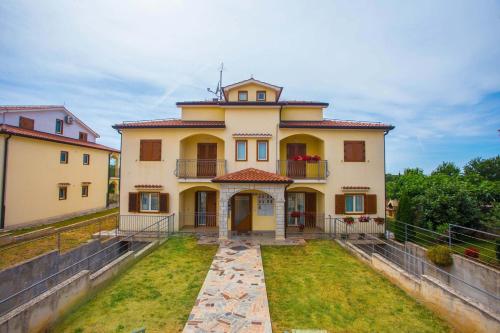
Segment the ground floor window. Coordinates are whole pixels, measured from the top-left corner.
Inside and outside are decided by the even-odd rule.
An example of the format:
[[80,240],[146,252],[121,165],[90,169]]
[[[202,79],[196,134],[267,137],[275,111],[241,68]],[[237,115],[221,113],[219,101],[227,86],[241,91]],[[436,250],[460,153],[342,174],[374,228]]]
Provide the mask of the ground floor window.
[[88,193],[89,187],[88,185],[82,185],[81,191],[82,197],[88,197]]
[[345,212],[348,213],[363,213],[364,211],[364,195],[360,194],[362,195],[345,195]]
[[59,200],[66,200],[67,198],[67,188],[66,186],[62,186],[60,187],[59,188]]
[[273,197],[267,194],[259,194],[257,200],[258,207],[257,214],[257,215],[262,216],[273,216],[274,214],[274,206]]
[[140,195],[140,211],[143,212],[158,212],[159,210],[159,193],[155,192],[141,192]]

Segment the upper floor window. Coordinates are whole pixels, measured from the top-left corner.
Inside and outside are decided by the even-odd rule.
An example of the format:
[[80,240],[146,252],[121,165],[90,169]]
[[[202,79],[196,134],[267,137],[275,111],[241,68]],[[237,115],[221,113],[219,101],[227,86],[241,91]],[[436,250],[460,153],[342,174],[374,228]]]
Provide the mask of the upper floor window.
[[88,154],[83,154],[83,165],[89,165],[90,163],[90,155]]
[[238,91],[238,101],[248,101],[248,91]]
[[140,160],[143,161],[161,161],[161,140],[140,140]]
[[365,162],[366,158],[365,157],[365,141],[344,141],[344,162]]
[[363,213],[364,211],[364,195],[345,195],[345,212],[348,213]]
[[34,130],[34,121],[33,119],[21,116],[20,115],[19,122],[19,127],[22,128],[30,130]]
[[267,161],[269,160],[268,153],[269,153],[268,148],[269,148],[268,141],[266,140],[258,140],[257,143],[257,161]]
[[237,140],[236,143],[236,161],[246,161],[247,159],[247,141],[245,140]]
[[69,160],[69,153],[66,151],[61,151],[60,154],[60,163],[63,164],[67,164]]
[[87,140],[88,138],[88,134],[84,132],[79,132],[79,140],[82,141],[89,141]]
[[257,101],[266,101],[266,91],[257,91],[256,97]]
[[61,119],[56,119],[55,133],[59,134],[63,134],[63,127],[64,121]]

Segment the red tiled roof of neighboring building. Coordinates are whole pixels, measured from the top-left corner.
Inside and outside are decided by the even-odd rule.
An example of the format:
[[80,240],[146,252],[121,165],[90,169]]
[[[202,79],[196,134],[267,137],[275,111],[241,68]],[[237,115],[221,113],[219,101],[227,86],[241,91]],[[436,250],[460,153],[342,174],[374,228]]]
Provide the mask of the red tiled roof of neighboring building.
[[119,150],[95,143],[91,142],[83,141],[76,139],[48,133],[32,130],[25,129],[13,126],[2,124],[0,127],[0,133],[9,134],[17,136],[27,137],[37,139],[48,141],[85,147],[97,149],[104,150],[112,152],[120,152]]
[[328,107],[329,103],[314,101],[287,101],[269,102],[247,101],[236,101],[232,102],[215,100],[217,101],[184,101],[175,103],[178,106],[188,106],[193,105],[204,106],[202,105],[212,106],[216,105],[217,106],[309,106],[324,107]]
[[249,168],[238,171],[214,178],[211,182],[230,183],[292,183],[293,180],[287,177],[283,176],[273,173],[253,168]]
[[15,112],[20,111],[41,110],[48,110],[65,108],[64,106],[60,105],[1,105],[0,108],[0,112],[8,111]]
[[225,121],[187,121],[179,119],[167,119],[165,120],[137,121],[135,122],[122,122],[124,123],[114,125],[113,128],[117,129],[130,128],[225,128]]
[[319,121],[280,121],[280,128],[307,128],[330,129],[379,129],[390,130],[395,129],[393,125],[376,122],[353,121],[341,120],[323,120]]

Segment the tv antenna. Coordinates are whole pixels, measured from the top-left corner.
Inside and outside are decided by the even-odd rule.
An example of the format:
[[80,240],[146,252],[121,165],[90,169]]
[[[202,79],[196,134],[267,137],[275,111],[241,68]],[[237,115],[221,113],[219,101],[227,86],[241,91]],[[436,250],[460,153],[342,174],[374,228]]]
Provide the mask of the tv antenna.
[[222,76],[224,68],[224,65],[222,61],[219,69],[220,75],[219,80],[217,86],[215,90],[210,89],[212,88],[207,88],[207,91],[215,95],[215,97],[216,95],[218,100],[222,100],[223,99],[222,82]]

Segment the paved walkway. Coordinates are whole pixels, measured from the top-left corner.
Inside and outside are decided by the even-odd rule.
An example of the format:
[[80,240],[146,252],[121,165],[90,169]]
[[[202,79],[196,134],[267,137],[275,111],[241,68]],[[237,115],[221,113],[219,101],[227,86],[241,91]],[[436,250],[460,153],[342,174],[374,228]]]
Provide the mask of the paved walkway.
[[202,287],[183,331],[187,333],[215,332],[268,333],[272,332],[260,249],[260,245],[248,241],[238,240],[232,240],[221,243]]

